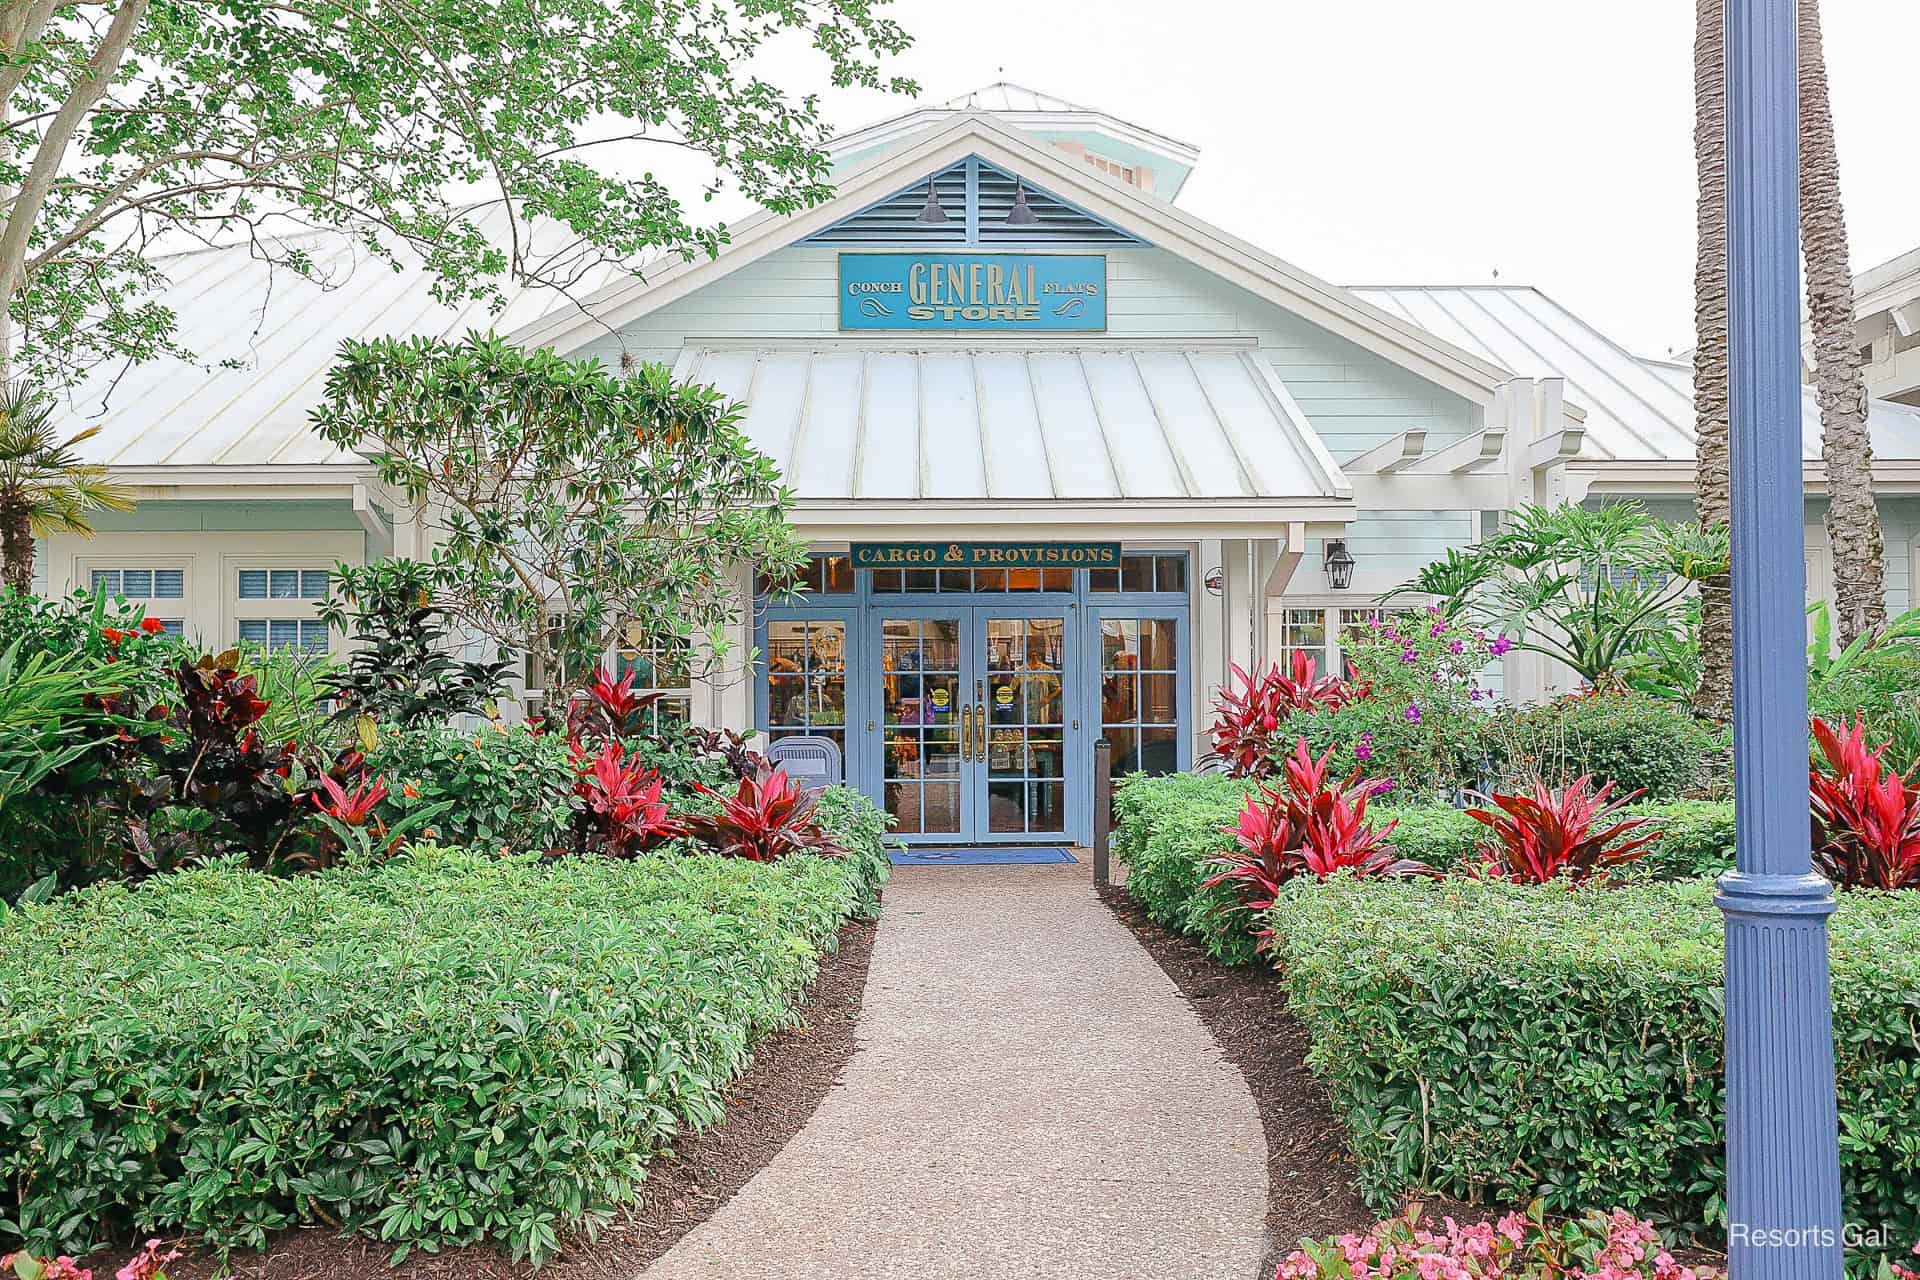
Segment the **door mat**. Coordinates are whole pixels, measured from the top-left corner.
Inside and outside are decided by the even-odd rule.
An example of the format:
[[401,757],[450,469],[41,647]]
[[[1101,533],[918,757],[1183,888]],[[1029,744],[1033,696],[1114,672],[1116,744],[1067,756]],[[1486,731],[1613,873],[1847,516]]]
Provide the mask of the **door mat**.
[[890,861],[896,866],[1047,864],[1074,863],[1078,860],[1064,847],[1026,848],[1012,847],[933,848],[913,847],[890,850]]

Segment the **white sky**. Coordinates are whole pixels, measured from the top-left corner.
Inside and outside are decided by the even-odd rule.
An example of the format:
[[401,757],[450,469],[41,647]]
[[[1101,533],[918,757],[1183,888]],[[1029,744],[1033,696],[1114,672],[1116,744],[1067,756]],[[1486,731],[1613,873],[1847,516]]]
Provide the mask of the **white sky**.
[[[887,11],[916,35],[915,47],[891,65],[938,100],[1004,77],[1198,144],[1203,157],[1178,204],[1309,271],[1341,284],[1449,283],[1499,281],[1538,285],[1637,352],[1657,356],[1690,346],[1693,213],[1691,46],[1693,23],[1690,0],[1157,0],[897,0]],[[1826,40],[1854,268],[1860,270],[1920,245],[1920,156],[1916,156],[1912,95],[1920,58],[1920,4],[1910,0],[1824,0]],[[899,112],[899,102],[869,93],[830,93],[824,97],[835,125],[850,128]],[[809,59],[793,87],[818,87],[818,64]]]

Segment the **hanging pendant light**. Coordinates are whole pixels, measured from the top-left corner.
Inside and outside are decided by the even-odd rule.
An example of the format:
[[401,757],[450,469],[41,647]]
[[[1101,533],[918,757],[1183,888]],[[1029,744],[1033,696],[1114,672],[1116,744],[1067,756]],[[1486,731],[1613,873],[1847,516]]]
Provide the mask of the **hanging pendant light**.
[[937,200],[934,180],[930,179],[926,200],[915,219],[917,223],[927,225],[938,225],[947,223],[950,219]]
[[1016,179],[1016,193],[1013,204],[1004,221],[1010,225],[1034,225],[1040,220],[1028,204],[1022,182]]

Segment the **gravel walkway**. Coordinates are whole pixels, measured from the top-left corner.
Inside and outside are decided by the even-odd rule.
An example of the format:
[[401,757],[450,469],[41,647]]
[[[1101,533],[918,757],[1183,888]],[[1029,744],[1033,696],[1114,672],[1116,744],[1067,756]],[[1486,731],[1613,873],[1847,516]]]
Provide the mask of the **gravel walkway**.
[[1056,1276],[1138,1280],[1254,1280],[1263,1252],[1268,1177],[1260,1118],[1248,1088],[1161,969],[1095,897],[1084,865],[900,868],[889,885],[859,1028],[860,1045],[840,1082],[803,1130],[722,1209],[643,1273],[646,1280],[750,1276],[758,1280],[1040,1280]]

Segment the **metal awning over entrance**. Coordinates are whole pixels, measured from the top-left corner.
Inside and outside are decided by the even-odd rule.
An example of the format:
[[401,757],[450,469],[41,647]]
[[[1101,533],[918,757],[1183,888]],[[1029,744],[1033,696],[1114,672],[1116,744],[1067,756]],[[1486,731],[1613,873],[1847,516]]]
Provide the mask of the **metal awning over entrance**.
[[991,341],[833,344],[689,344],[679,355],[675,376],[709,384],[747,405],[744,430],[774,460],[801,502],[1107,503],[1226,502],[1326,510],[1351,506],[1350,484],[1252,341],[1149,343],[1093,339],[1078,342],[999,344]]

